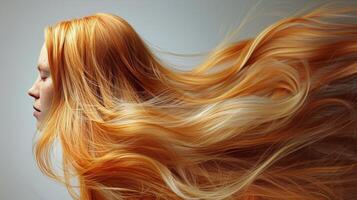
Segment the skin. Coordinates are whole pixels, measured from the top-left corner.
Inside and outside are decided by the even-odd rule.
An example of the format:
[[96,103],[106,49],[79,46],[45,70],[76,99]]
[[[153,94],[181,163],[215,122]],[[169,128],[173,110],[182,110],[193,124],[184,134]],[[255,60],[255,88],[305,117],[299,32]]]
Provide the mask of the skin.
[[38,76],[36,80],[32,86],[28,91],[28,95],[29,95],[34,98],[34,102],[33,106],[41,111],[40,112],[36,112],[34,108],[34,115],[37,120],[37,124],[36,125],[38,130],[42,119],[44,118],[48,111],[50,107],[53,96],[53,85],[48,62],[47,50],[45,44],[46,43],[44,43],[41,49],[40,54],[38,60],[38,65],[39,71]]

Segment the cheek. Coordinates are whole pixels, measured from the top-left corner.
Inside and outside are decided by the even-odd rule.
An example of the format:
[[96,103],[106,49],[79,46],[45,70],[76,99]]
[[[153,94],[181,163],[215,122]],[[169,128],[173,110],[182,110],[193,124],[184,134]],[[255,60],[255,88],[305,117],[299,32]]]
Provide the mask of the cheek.
[[41,91],[41,101],[43,102],[41,102],[46,109],[49,105],[50,106],[51,101],[53,97],[53,87],[49,85],[45,86],[43,86]]

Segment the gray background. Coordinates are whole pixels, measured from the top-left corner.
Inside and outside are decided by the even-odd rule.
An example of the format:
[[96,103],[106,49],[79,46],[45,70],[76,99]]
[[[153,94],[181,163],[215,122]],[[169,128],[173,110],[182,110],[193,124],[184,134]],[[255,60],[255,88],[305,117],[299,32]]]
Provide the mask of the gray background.
[[[37,77],[36,65],[40,49],[44,39],[43,32],[44,27],[62,20],[92,14],[96,12],[107,12],[119,15],[129,22],[149,45],[154,48],[177,53],[192,53],[209,51],[218,44],[227,32],[239,24],[250,8],[259,1],[253,0],[147,0],[140,1],[136,0],[117,1],[69,0],[56,1],[52,0],[35,0],[29,1],[9,0],[0,2],[0,81],[1,103],[0,121],[1,125],[0,152],[0,200],[40,200],[69,200],[70,196],[64,187],[42,175],[36,166],[32,152],[33,139],[35,134],[35,119],[32,115],[33,110],[32,105],[34,100],[28,96],[27,92]],[[287,1],[265,0],[260,3],[254,13],[257,16],[244,27],[236,39],[241,39],[254,36],[266,26],[282,17],[290,14],[300,8],[310,5],[307,0],[291,0]],[[200,62],[200,59],[182,59],[154,51],[158,56],[171,63],[171,67],[176,66],[183,69],[189,68]]]

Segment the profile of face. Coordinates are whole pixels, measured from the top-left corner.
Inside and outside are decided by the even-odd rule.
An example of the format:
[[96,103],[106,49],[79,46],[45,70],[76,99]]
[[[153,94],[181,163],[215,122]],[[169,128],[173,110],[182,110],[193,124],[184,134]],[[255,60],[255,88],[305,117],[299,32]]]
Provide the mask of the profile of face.
[[45,43],[44,43],[41,49],[40,54],[38,60],[38,67],[37,65],[38,72],[38,76],[36,80],[32,86],[28,91],[28,95],[29,95],[34,98],[34,102],[33,106],[34,110],[33,116],[37,119],[37,125],[36,123],[37,129],[38,129],[42,119],[45,117],[50,107],[53,96],[53,87],[48,60],[47,51]]

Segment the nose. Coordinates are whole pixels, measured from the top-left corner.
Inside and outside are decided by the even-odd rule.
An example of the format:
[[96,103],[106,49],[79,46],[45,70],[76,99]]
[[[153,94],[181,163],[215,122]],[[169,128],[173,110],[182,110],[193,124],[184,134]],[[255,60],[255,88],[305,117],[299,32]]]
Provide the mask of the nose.
[[39,95],[36,84],[35,82],[30,89],[28,91],[28,95],[34,97],[32,98],[38,99],[39,97]]

